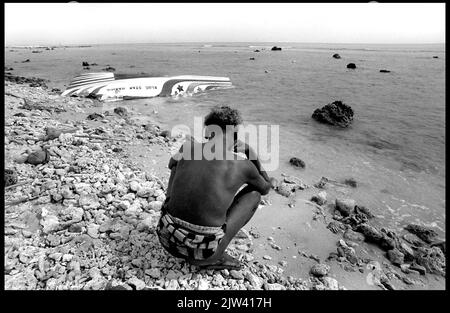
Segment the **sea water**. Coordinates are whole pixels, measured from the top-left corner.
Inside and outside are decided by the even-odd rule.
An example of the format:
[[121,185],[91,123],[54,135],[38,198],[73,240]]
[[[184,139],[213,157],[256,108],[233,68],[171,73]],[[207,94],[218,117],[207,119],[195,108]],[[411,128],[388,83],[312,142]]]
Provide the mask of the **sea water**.
[[[246,123],[280,125],[280,167],[269,174],[279,177],[283,173],[297,176],[311,185],[323,176],[336,180],[354,178],[358,183],[358,187],[342,194],[374,210],[386,225],[397,230],[410,222],[424,223],[445,233],[445,45],[366,45],[271,43],[188,43],[175,44],[95,45],[91,47],[58,49],[36,54],[29,49],[5,48],[5,66],[13,67],[15,75],[34,76],[51,80],[49,86],[64,89],[72,77],[80,73],[100,71],[109,65],[115,68],[117,73],[139,74],[144,73],[151,76],[194,75],[229,76],[235,88],[214,91],[189,97],[146,99],[118,102],[113,105],[128,106],[139,112],[150,115],[167,130],[180,123],[193,127],[194,116],[204,116],[215,105],[227,105],[239,109]],[[340,129],[317,123],[310,117],[314,110],[339,99],[352,107],[355,113],[354,120],[350,128]],[[304,170],[295,169],[287,163],[292,156],[300,157],[307,164]],[[80,66],[83,61],[99,64],[86,71]],[[273,44],[282,47],[283,51],[269,51]],[[346,65],[351,62],[356,64],[356,70],[347,69]],[[332,58],[333,53],[340,53],[341,59]],[[388,69],[391,73],[380,73],[379,69]],[[20,62],[30,58],[29,64]]]

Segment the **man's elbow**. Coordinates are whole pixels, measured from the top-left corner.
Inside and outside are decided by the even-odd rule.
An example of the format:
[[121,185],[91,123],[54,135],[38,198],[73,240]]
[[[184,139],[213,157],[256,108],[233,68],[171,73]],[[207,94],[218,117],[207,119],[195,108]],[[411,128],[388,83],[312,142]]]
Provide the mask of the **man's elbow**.
[[271,184],[267,183],[262,189],[263,190],[260,190],[261,195],[267,195],[269,192],[271,188]]

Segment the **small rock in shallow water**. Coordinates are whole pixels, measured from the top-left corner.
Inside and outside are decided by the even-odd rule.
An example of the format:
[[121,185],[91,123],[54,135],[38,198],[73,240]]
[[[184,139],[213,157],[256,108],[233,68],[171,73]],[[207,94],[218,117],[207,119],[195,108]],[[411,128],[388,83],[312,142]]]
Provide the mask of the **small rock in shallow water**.
[[359,225],[358,230],[360,232],[365,236],[366,241],[377,243],[383,238],[383,234],[376,228],[368,224],[364,223]]
[[357,183],[355,179],[351,178],[347,179],[345,179],[344,182],[344,184],[349,186],[355,188],[357,187]]
[[335,204],[335,208],[344,216],[348,216],[352,213],[353,213],[356,203],[355,200],[351,199],[336,199]]
[[330,269],[330,268],[328,265],[324,264],[317,264],[313,265],[310,271],[311,274],[317,277],[320,277],[325,276],[329,273]]
[[311,198],[311,201],[317,203],[319,205],[324,205],[326,203],[327,199],[327,195],[325,191],[321,191],[316,195]]
[[290,164],[296,167],[303,168],[305,168],[305,162],[300,159],[296,157],[292,157],[289,161]]
[[284,267],[287,266],[288,262],[287,264],[287,261],[282,260],[278,262],[280,263],[279,264]]
[[116,107],[118,108],[114,108],[114,113],[118,114],[120,116],[127,116],[128,114],[128,112],[126,108],[122,107]]
[[428,227],[423,226],[415,224],[410,224],[405,227],[406,230],[415,235],[427,243],[431,244],[438,235],[434,230]]

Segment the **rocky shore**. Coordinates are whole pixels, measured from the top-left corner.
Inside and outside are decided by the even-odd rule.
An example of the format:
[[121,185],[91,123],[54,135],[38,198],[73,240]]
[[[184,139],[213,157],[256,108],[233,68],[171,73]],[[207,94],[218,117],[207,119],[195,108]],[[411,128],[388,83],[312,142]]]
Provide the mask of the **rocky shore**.
[[[436,244],[433,233],[419,227],[410,226],[410,236],[402,238],[371,223],[374,217],[369,210],[347,199],[334,199],[333,187],[357,188],[357,183],[350,178],[340,183],[326,178],[311,186],[292,176],[283,176],[275,194],[262,200],[261,207],[266,206],[246,228],[240,231],[228,248],[228,252],[242,261],[245,267],[239,271],[227,271],[201,270],[169,255],[160,245],[155,230],[165,193],[169,172],[166,167],[171,152],[178,149],[181,138],[171,138],[169,133],[147,117],[134,112],[123,103],[111,108],[92,99],[64,98],[42,86],[37,86],[27,79],[8,78],[5,82],[5,289],[86,289],[90,290],[113,289],[170,289],[191,290],[220,289],[247,290],[332,290],[353,289],[335,278],[357,273],[363,274],[368,284],[380,289],[402,289],[412,285],[425,289],[431,275],[445,276],[445,249]],[[305,213],[305,220],[320,221],[320,230],[326,238],[334,238],[336,245],[326,259],[300,249],[294,254],[311,262],[302,273],[289,270],[291,263],[279,257],[286,256],[286,244],[277,241],[262,228],[258,229],[257,219],[266,219],[271,206],[282,206],[279,210],[295,208]],[[379,259],[365,252],[368,244],[380,247],[387,252]],[[258,256],[266,245],[275,254]],[[158,157],[165,166],[158,168]],[[287,197],[289,205],[280,203]]]
[[98,103],[90,99],[64,98],[43,88],[19,84],[5,80],[5,285],[6,289],[182,289],[262,289],[271,290],[294,289],[309,289],[319,284],[326,288],[338,288],[337,282],[324,280],[315,284],[297,278],[284,276],[282,267],[252,261],[252,235],[243,229],[229,247],[229,252],[247,265],[240,271],[223,271],[201,270],[167,254],[160,245],[155,230],[165,196],[165,183],[157,177],[140,169],[127,155],[127,145],[138,142],[166,148],[168,161],[169,151],[176,142],[154,124],[136,121],[129,110],[123,108],[102,112]]

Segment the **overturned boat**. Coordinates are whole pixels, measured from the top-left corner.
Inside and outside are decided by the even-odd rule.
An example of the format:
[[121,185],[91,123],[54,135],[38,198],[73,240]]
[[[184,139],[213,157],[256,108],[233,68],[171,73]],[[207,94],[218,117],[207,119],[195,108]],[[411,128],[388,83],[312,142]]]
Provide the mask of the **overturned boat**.
[[220,89],[233,87],[229,77],[198,76],[194,75],[189,75],[166,77],[141,77],[133,75],[120,74],[116,74],[109,72],[102,72],[100,73],[87,73],[74,77],[67,88],[62,94],[62,96],[81,96],[98,98],[103,101],[111,101],[133,99],[182,95],[190,95],[213,89]]

